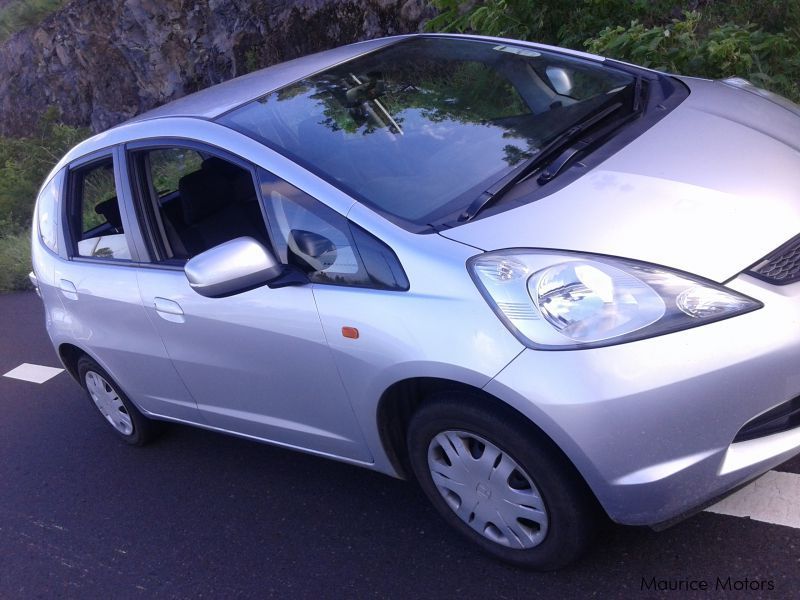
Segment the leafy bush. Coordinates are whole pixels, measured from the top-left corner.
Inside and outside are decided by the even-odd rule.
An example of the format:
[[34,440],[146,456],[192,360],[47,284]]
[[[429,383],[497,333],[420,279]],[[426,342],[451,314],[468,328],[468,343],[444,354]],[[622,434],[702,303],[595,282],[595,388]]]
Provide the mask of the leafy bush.
[[59,123],[57,111],[50,111],[43,116],[37,131],[33,136],[24,138],[12,138],[0,137],[0,224],[6,222],[19,227],[27,227],[30,223],[33,204],[38,190],[47,174],[66,151],[88,135],[88,130],[67,126]]
[[68,149],[88,135],[88,130],[71,127],[58,123],[56,111],[50,111],[43,118],[35,135],[25,138],[0,138],[0,292],[29,288],[27,275],[30,270],[30,227],[34,203],[38,190],[47,174]]
[[31,269],[30,240],[30,230],[22,230],[15,233],[0,234],[0,292],[28,289],[31,287],[28,278],[28,274]]
[[787,33],[767,33],[753,24],[737,25],[732,23],[713,28],[705,36],[698,33],[701,16],[696,12],[685,13],[683,20],[673,20],[669,25],[647,28],[635,21],[628,27],[607,27],[595,38],[585,41],[589,52],[612,56],[635,63],[667,71],[713,78],[736,76],[747,78],[757,85],[770,89],[795,100],[800,99],[800,54]]
[[491,0],[466,2],[462,0],[433,0],[432,4],[440,13],[427,24],[428,30],[439,31],[462,32],[472,31],[487,35],[529,40],[581,49],[584,41],[605,28],[636,19],[648,24],[655,21],[660,17],[668,19],[672,10],[673,1],[668,0]]
[[429,30],[468,32],[536,41],[580,49],[680,74],[719,78],[737,75],[800,102],[800,3],[792,0],[752,0],[748,2],[730,2],[715,0],[530,0],[490,0],[466,2],[459,0],[432,0],[440,14],[428,23]]

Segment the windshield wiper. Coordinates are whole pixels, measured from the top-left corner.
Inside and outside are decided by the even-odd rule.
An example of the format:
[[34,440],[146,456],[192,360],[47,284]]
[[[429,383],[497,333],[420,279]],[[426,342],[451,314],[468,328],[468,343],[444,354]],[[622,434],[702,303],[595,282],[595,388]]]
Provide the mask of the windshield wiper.
[[[600,108],[586,116],[583,120],[558,135],[549,142],[534,156],[526,160],[516,169],[490,186],[459,215],[457,221],[461,223],[469,221],[479,213],[497,200],[523,180],[527,178],[557,151],[565,145],[570,144],[570,148],[553,162],[547,173],[553,172],[543,183],[553,178],[573,156],[582,150],[594,140],[590,139],[580,139],[575,143],[576,138],[580,138],[585,132],[623,107],[624,102],[618,101]],[[551,170],[557,163],[561,163],[554,172]]]

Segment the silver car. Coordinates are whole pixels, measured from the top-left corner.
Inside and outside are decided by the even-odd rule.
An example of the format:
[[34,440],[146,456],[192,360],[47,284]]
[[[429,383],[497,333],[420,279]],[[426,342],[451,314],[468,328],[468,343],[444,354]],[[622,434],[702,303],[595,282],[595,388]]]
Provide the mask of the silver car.
[[800,108],[742,80],[711,81],[673,76],[578,52],[509,40],[465,36],[411,35],[362,42],[270,67],[172,102],[77,145],[53,168],[38,197],[33,236],[33,281],[45,304],[47,330],[61,360],[120,438],[132,444],[144,444],[163,421],[184,423],[336,459],[418,482],[447,522],[492,555],[520,566],[553,570],[577,558],[606,516],[617,523],[664,527],[698,510],[798,453],[800,440]]

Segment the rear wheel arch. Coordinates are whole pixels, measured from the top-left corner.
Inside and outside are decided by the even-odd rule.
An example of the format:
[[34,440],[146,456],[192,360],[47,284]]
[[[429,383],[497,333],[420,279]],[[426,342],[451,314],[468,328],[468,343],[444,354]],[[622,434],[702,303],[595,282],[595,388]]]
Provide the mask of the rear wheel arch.
[[[122,388],[123,393],[127,393],[124,386],[119,382],[116,374],[112,372],[104,362],[88,351],[74,344],[65,342],[58,346],[58,353],[61,360],[69,374],[84,388],[84,383],[81,379],[78,365],[81,358],[86,357],[93,361],[105,371],[113,377],[116,385]],[[134,405],[137,403],[131,401]]]
[[61,361],[67,371],[73,379],[82,385],[78,372],[78,362],[82,356],[88,356],[93,359],[87,352],[75,345],[68,343],[61,343],[58,348],[58,354]]
[[145,445],[162,431],[162,424],[147,418],[127,397],[114,380],[103,367],[87,354],[83,353],[78,359],[77,364],[78,376],[92,404],[97,411],[112,428],[116,435],[130,445],[138,446]]

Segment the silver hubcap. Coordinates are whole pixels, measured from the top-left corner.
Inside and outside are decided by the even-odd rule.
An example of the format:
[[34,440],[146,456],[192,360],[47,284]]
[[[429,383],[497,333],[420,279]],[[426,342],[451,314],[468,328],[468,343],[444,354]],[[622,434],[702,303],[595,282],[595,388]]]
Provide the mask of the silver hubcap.
[[541,497],[531,478],[512,457],[484,438],[465,431],[448,430],[440,433],[433,438],[428,447],[428,464],[433,481],[444,500],[463,522],[489,540],[514,549],[527,549],[539,545],[546,537],[548,522],[547,512]]
[[125,435],[130,435],[133,431],[133,424],[130,415],[118,395],[110,384],[101,376],[93,371],[87,371],[85,375],[85,380],[88,391],[92,399],[97,407],[106,419],[116,430]]

